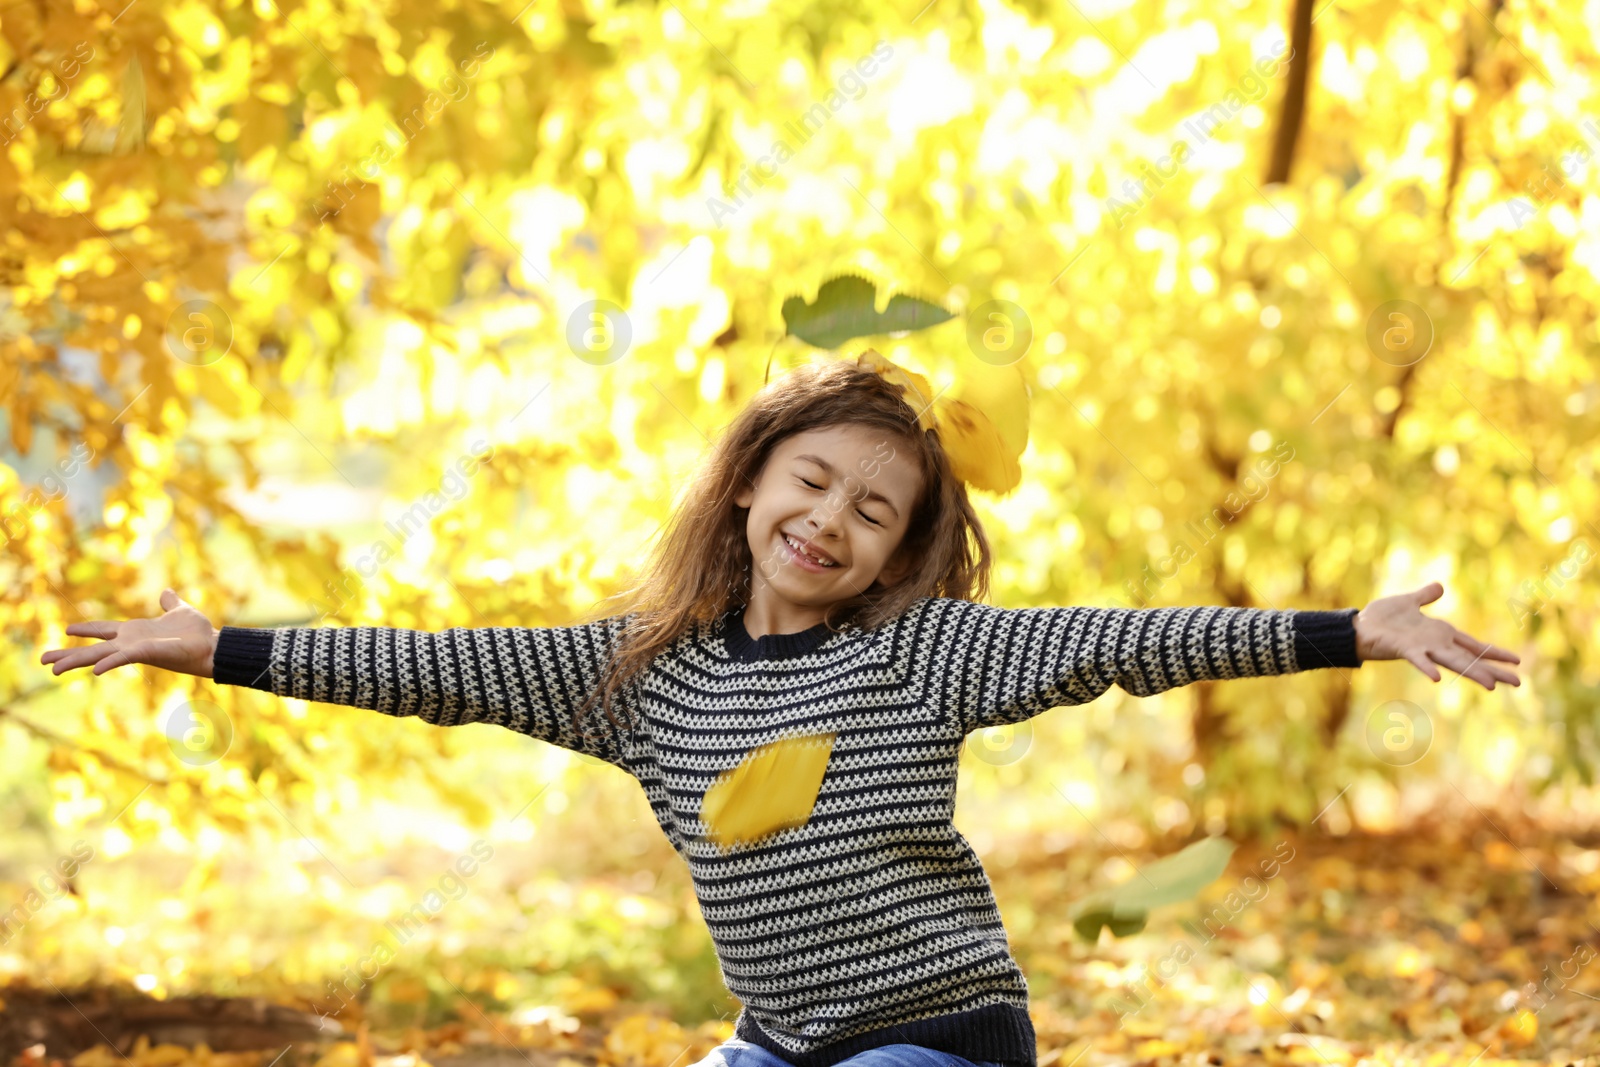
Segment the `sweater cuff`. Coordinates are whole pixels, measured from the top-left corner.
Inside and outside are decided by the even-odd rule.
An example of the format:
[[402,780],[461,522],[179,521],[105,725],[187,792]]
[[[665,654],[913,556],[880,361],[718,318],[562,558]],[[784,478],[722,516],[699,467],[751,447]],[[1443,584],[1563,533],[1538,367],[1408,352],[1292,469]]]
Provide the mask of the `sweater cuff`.
[[1331,667],[1360,667],[1363,662],[1357,654],[1353,619],[1360,609],[1350,608],[1341,610],[1318,611],[1294,610],[1292,616],[1294,635],[1294,648],[1298,669],[1303,671]]
[[221,629],[213,659],[213,679],[215,683],[249,687],[274,693],[271,673],[274,630],[225,626]]

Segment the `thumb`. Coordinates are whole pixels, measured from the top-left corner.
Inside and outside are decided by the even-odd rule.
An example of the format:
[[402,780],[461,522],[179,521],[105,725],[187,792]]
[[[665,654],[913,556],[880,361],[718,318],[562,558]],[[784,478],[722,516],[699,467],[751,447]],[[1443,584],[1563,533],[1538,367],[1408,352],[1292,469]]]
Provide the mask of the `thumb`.
[[1419,589],[1413,594],[1417,599],[1419,605],[1431,603],[1442,596],[1443,588],[1441,583],[1434,581]]
[[161,608],[165,611],[172,611],[184,603],[170,587],[163,590],[159,601]]

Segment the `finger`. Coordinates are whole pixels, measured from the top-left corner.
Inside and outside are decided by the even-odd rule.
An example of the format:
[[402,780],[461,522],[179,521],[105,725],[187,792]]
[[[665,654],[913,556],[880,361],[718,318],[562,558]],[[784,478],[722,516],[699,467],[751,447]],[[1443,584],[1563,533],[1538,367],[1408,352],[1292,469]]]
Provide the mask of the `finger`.
[[1495,682],[1487,666],[1480,663],[1480,658],[1475,656],[1469,657],[1465,650],[1454,644],[1428,648],[1427,653],[1431,659],[1448,667],[1457,673],[1477,682],[1487,690],[1493,691]]
[[53,674],[58,675],[66,671],[97,662],[109,654],[116,651],[117,647],[114,643],[103,642],[92,646],[65,650],[59,650],[62,654],[54,659]]
[[1441,583],[1435,581],[1415,591],[1412,595],[1416,598],[1418,605],[1428,604],[1438,599],[1443,593],[1443,587]]
[[96,620],[69,624],[65,631],[67,635],[103,638],[116,638],[119,625],[117,621],[103,620]]
[[133,662],[126,650],[118,650],[113,655],[109,656],[94,666],[92,673],[97,676]]
[[173,590],[168,588],[164,589],[160,597],[159,603],[164,611],[170,611],[180,606],[183,602]]
[[1403,653],[1404,658],[1434,682],[1440,681],[1442,677],[1435,666],[1424,656],[1414,652],[1408,651]]
[[1514,672],[1482,661],[1482,665],[1497,681],[1520,687],[1520,678]]
[[1457,630],[1456,641],[1476,654],[1481,654],[1485,658],[1520,664],[1520,657],[1504,648],[1483,642]]
[[135,643],[129,647],[116,649],[112,655],[107,656],[95,665],[92,673],[99,675],[123,665],[141,663],[149,663],[151,656],[158,646],[156,640],[146,640]]

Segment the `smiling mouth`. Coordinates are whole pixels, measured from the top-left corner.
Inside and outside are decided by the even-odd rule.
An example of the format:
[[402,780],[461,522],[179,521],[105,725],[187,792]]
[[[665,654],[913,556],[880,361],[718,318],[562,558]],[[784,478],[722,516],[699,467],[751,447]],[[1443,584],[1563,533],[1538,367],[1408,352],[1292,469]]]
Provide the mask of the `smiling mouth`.
[[820,557],[809,552],[795,539],[789,534],[780,531],[781,536],[793,552],[802,559],[820,567],[833,568],[840,566],[837,562],[825,557]]

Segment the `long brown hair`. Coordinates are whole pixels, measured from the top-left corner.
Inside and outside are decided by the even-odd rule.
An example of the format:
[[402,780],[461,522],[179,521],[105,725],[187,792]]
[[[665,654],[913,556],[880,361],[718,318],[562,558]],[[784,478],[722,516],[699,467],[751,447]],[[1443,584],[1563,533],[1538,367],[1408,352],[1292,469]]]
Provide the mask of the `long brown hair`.
[[917,463],[923,483],[906,532],[891,561],[907,560],[913,565],[901,580],[885,589],[877,580],[863,593],[829,605],[823,621],[835,632],[849,623],[870,630],[895,617],[925,595],[977,601],[988,595],[991,551],[964,484],[954,476],[937,430],[921,430],[916,409],[880,373],[839,358],[801,365],[765,386],[733,421],[699,467],[663,529],[637,585],[603,601],[590,620],[629,614],[605,676],[574,715],[575,726],[598,699],[615,724],[613,704],[667,647],[688,631],[750,601],[753,561],[746,534],[748,510],[733,503],[740,486],[752,484],[777,446],[791,435],[837,425],[853,424],[883,431]]

